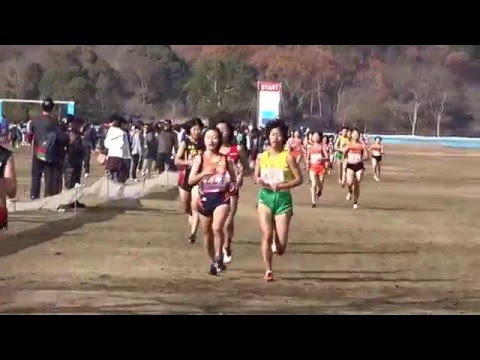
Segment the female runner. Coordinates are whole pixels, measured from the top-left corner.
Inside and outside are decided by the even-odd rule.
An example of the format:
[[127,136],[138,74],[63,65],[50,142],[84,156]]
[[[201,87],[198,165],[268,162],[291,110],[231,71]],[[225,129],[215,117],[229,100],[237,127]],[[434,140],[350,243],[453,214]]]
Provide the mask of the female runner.
[[15,198],[17,193],[17,182],[16,169],[12,152],[4,147],[0,145],[0,230],[7,229],[8,227],[8,212],[7,201],[11,200]]
[[382,143],[382,138],[380,137],[376,137],[373,144],[370,146],[369,151],[372,155],[372,166],[374,169],[374,180],[379,181],[380,181],[381,165],[382,159],[384,155],[384,147]]
[[326,169],[326,164],[328,164],[328,149],[321,143],[322,135],[318,132],[314,132],[312,138],[313,144],[308,148],[307,157],[307,167],[309,174],[311,185],[311,192],[312,208],[316,207],[318,198],[321,196],[323,188],[324,180],[324,176]]
[[[276,252],[279,256],[284,254],[287,247],[290,222],[293,215],[293,204],[290,189],[299,186],[303,183],[302,175],[298,165],[293,156],[284,148],[288,134],[288,128],[282,120],[276,120],[267,124],[266,131],[270,146],[259,158],[255,168],[255,180],[261,187],[258,196],[258,214],[261,229],[263,233],[262,240],[262,253],[266,271],[264,279],[268,282],[273,281],[272,262],[273,253],[272,248],[273,240],[276,244]],[[274,227],[277,235],[273,236]]]
[[189,186],[194,186],[198,184],[199,197],[198,202],[198,208],[204,232],[205,246],[208,255],[211,261],[210,268],[210,274],[216,276],[222,271],[226,270],[223,259],[222,252],[223,248],[226,222],[228,218],[230,210],[230,194],[236,191],[235,183],[237,175],[232,162],[227,156],[219,152],[222,145],[222,134],[217,128],[207,129],[204,136],[205,151],[194,159],[192,169],[189,175],[188,182]]
[[199,223],[199,219],[198,212],[196,208],[196,202],[198,195],[197,189],[192,189],[188,182],[189,176],[193,163],[193,158],[197,155],[201,154],[203,147],[201,139],[201,134],[204,127],[203,123],[198,117],[186,122],[185,129],[186,138],[180,144],[175,159],[175,165],[180,168],[178,183],[180,199],[184,210],[188,217],[190,228],[189,242],[192,244],[196,242],[196,234]]
[[230,196],[230,212],[225,225],[225,241],[223,249],[223,259],[225,264],[229,264],[232,260],[231,244],[234,236],[234,218],[237,210],[239,197],[238,191],[243,186],[244,168],[244,164],[248,164],[248,160],[245,155],[245,152],[242,146],[234,144],[234,129],[232,125],[225,121],[217,122],[217,128],[222,134],[222,145],[220,149],[220,153],[227,155],[234,165],[236,173],[237,192],[231,193]]
[[[297,165],[300,161],[302,157],[302,140],[299,131],[295,131],[294,133],[294,137],[289,139],[288,146],[291,154],[294,159],[297,163]],[[268,134],[267,137],[268,139]]]
[[336,158],[338,174],[338,181],[343,187],[345,183],[345,172],[344,155],[343,150],[347,145],[349,140],[347,135],[348,131],[349,131],[347,127],[343,127],[339,135],[336,140],[334,148],[336,152]]
[[329,175],[330,175],[331,165],[331,147],[330,140],[328,135],[323,135],[322,138],[322,144],[325,154],[327,155],[324,160],[325,164],[326,173]]
[[358,201],[360,193],[360,184],[362,180],[364,169],[364,162],[367,158],[367,152],[365,144],[360,141],[359,130],[353,130],[352,135],[352,139],[345,147],[343,151],[346,158],[346,179],[348,187],[348,192],[346,200],[350,202],[353,191],[354,201],[353,209],[358,209]]

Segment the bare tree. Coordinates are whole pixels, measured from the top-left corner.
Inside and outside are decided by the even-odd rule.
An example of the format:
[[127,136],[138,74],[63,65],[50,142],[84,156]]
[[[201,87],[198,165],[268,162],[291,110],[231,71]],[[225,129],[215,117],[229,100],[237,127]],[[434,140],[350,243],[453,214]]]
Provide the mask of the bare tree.
[[411,128],[411,134],[415,136],[419,119],[419,113],[420,107],[424,106],[427,100],[430,89],[430,81],[428,71],[428,66],[423,64],[407,63],[396,63],[390,68],[388,73],[392,94],[392,101],[389,103],[394,106],[396,111],[405,111],[407,108],[407,115]]
[[3,68],[1,74],[1,83],[3,86],[3,92],[12,95],[16,97],[23,98],[26,92],[29,85],[27,78],[28,62],[18,53],[16,53],[13,59],[3,64]]
[[158,68],[154,61],[146,57],[133,53],[127,53],[124,58],[122,72],[125,80],[130,91],[132,91],[139,99],[140,104],[144,107],[152,101],[155,95],[155,92],[153,86],[155,75]]
[[357,87],[355,88],[350,88],[344,91],[343,94],[344,101],[338,113],[337,121],[342,125],[355,126],[362,129],[376,127],[386,127],[385,118],[387,114],[387,109],[378,96],[374,92],[367,88],[363,87]]
[[459,94],[458,87],[456,86],[455,79],[451,72],[446,68],[440,65],[436,65],[425,69],[425,76],[429,78],[429,88],[428,101],[429,109],[433,117],[435,125],[435,133],[437,137],[440,137],[441,129],[441,125],[446,108],[449,102],[452,103]]

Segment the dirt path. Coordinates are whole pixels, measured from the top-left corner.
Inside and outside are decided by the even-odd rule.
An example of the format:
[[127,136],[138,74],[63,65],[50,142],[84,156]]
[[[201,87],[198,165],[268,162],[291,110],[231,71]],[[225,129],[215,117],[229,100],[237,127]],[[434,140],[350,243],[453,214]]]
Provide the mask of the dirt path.
[[237,234],[234,245],[234,260],[224,277],[214,278],[207,275],[208,261],[201,245],[202,236],[196,246],[187,244],[186,219],[180,212],[175,192],[143,200],[143,208],[129,210],[104,207],[92,208],[74,219],[50,214],[16,214],[12,219],[19,227],[31,224],[16,236],[0,240],[0,312],[70,313],[377,313],[480,313],[479,273],[480,237],[477,225],[480,212],[478,177],[469,157],[459,157],[446,164],[443,157],[417,155],[411,158],[399,153],[386,158],[384,182],[374,183],[369,172],[363,185],[359,211],[353,211],[345,199],[345,191],[339,188],[333,175],[328,180],[320,208],[310,209],[308,183],[294,192],[295,212],[288,254],[274,263],[278,281],[266,285],[262,279],[263,271],[260,253],[259,232],[254,205],[257,189],[249,182],[243,192],[237,219]]

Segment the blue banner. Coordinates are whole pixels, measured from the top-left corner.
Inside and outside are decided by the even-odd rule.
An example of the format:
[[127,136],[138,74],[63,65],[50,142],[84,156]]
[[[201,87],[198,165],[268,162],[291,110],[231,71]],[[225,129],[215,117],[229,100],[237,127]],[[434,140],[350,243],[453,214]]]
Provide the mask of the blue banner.
[[67,105],[67,114],[70,115],[75,115],[75,102],[69,102]]
[[3,101],[0,101],[0,118],[3,117]]

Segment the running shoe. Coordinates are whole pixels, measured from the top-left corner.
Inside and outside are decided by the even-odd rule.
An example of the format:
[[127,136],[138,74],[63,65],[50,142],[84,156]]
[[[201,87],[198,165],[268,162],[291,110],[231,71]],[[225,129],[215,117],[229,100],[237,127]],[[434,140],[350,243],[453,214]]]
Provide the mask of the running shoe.
[[230,264],[232,260],[232,252],[230,247],[227,249],[223,248],[223,262],[226,264]]
[[219,269],[217,264],[216,263],[212,263],[210,266],[209,274],[213,276],[218,276],[218,274],[220,271],[220,269]]
[[224,262],[222,257],[217,257],[215,260],[214,264],[216,264],[217,268],[218,270],[219,268],[219,272],[226,271],[227,268]]
[[189,242],[190,244],[194,244],[196,241],[196,234],[191,234],[189,237]]
[[316,208],[316,204],[312,204],[312,208]]
[[273,282],[274,280],[273,272],[271,271],[267,271],[264,276],[264,280],[267,282]]
[[350,201],[352,196],[353,195],[349,192],[346,197],[346,201]]
[[358,209],[358,204],[354,204],[353,207],[353,209]]

